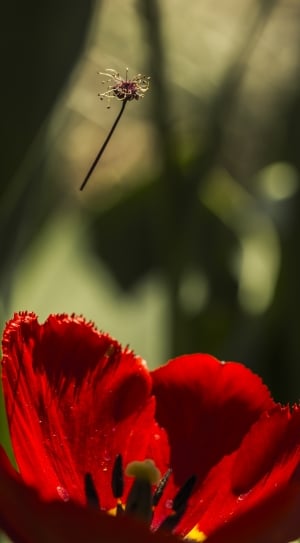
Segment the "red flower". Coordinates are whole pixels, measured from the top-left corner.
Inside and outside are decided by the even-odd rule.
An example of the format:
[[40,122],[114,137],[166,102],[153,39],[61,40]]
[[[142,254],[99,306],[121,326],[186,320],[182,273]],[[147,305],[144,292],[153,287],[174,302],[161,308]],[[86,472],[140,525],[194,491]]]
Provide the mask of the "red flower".
[[111,516],[91,508],[84,508],[71,502],[62,502],[56,501],[47,503],[42,501],[34,489],[27,486],[11,474],[11,469],[5,469],[6,459],[2,456],[0,463],[0,526],[10,537],[15,543],[81,543],[85,542],[92,543],[132,543],[136,542],[151,543],[176,543],[177,539],[162,532],[158,535],[151,532],[145,524],[126,516],[116,519]]
[[[131,478],[124,476],[124,490],[116,492],[114,485],[120,476],[121,470],[115,475],[116,458],[122,458],[124,467],[132,461],[152,459],[163,475],[170,467],[172,471],[153,516],[152,529],[165,528],[178,535],[199,538],[203,532],[211,543],[243,541],[282,543],[300,536],[298,513],[300,502],[300,409],[283,408],[274,403],[267,389],[257,377],[241,364],[231,363],[223,364],[209,355],[196,355],[179,357],[153,372],[148,371],[143,361],[108,335],[99,332],[81,317],[61,315],[49,317],[43,325],[39,325],[34,314],[20,313],[9,322],[4,333],[2,371],[5,402],[13,447],[20,474],[16,475],[0,457],[0,483],[4,490],[0,499],[0,524],[15,541],[34,542],[46,541],[43,529],[50,534],[52,523],[56,528],[50,539],[63,542],[70,540],[105,541],[164,540],[161,529],[152,533],[127,516],[115,519],[85,504],[100,500],[100,509],[107,511],[115,507],[118,501],[127,507],[130,513],[145,506],[144,494],[132,507]],[[26,503],[30,510],[23,528]],[[68,519],[63,526],[60,521],[64,516]],[[151,514],[151,503],[146,512]],[[37,535],[30,534],[36,527]]]

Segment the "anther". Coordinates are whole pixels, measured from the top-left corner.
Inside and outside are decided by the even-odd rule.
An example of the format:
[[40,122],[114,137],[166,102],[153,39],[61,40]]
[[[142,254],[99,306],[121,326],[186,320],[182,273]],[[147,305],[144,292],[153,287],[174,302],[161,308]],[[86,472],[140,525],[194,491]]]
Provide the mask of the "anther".
[[184,483],[177,493],[173,500],[173,510],[177,512],[178,511],[182,509],[182,507],[186,507],[187,505],[188,500],[190,497],[196,481],[196,477],[197,476],[193,475]]
[[100,508],[100,503],[96,488],[93,481],[92,476],[89,472],[85,474],[84,482],[84,486],[87,505],[92,506],[90,507]]
[[172,470],[168,469],[159,482],[157,487],[153,495],[152,502],[153,507],[157,506],[162,496],[167,483],[172,472]]
[[159,528],[160,529],[168,531],[172,531],[178,524],[186,510],[187,505],[196,481],[196,476],[191,476],[183,485],[179,490],[175,496],[173,500],[173,513],[166,518],[162,523]]
[[112,479],[111,484],[113,495],[115,498],[119,498],[123,497],[124,487],[123,468],[122,457],[119,453],[116,457],[113,468],[112,473]]
[[113,496],[117,499],[116,514],[118,516],[124,513],[124,511],[121,498],[122,498],[124,490],[124,485],[123,466],[122,457],[119,453],[116,457],[113,468],[112,473],[111,485]]

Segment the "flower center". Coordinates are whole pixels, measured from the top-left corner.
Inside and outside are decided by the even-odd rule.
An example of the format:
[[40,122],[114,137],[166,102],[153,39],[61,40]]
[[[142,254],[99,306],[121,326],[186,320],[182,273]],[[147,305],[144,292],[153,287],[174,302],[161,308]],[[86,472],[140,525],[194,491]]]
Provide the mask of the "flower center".
[[124,100],[131,101],[134,99],[138,100],[139,98],[138,87],[136,83],[133,81],[129,80],[127,81],[123,81],[112,87],[113,94],[120,100]]
[[[153,518],[154,512],[163,494],[172,470],[170,469],[161,477],[160,473],[154,462],[148,459],[141,461],[135,461],[128,464],[125,470],[126,475],[135,478],[127,497],[125,505],[122,500],[124,491],[124,474],[122,457],[119,453],[115,460],[112,472],[111,486],[113,495],[116,500],[116,505],[114,512],[117,516],[125,514],[138,518],[145,521],[150,525]],[[171,512],[160,524],[159,528],[168,531],[172,531],[177,525],[185,512],[197,478],[193,474],[181,487],[173,498]],[[100,508],[100,501],[91,474],[87,473],[85,476],[85,493],[87,505],[94,507]]]

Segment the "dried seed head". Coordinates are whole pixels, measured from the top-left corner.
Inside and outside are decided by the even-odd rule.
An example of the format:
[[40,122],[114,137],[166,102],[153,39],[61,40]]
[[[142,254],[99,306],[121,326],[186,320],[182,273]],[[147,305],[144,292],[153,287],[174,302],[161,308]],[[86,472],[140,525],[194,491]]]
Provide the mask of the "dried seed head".
[[110,107],[110,99],[115,98],[121,101],[129,101],[141,99],[149,88],[149,83],[150,77],[138,74],[131,79],[128,79],[128,69],[127,67],[125,79],[121,77],[117,71],[113,69],[108,69],[104,72],[99,72],[100,75],[108,76],[106,80],[102,81],[103,84],[108,84],[108,89],[104,92],[98,94],[101,100],[107,98],[109,102],[107,107]]

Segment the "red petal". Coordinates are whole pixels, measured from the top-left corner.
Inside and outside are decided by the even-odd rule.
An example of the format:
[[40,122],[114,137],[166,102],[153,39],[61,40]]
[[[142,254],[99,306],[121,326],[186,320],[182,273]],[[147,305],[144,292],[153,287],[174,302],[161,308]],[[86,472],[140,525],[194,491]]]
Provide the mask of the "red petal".
[[115,518],[90,508],[84,508],[73,503],[54,502],[50,503],[42,502],[35,491],[27,487],[10,474],[3,465],[0,457],[0,529],[4,530],[14,543],[46,543],[50,542],[61,543],[100,543],[147,543],[174,543],[179,542],[175,537],[161,533],[152,534],[146,525],[128,517]]
[[9,424],[16,460],[23,478],[27,483],[38,488],[42,496],[49,499],[59,496],[63,499],[73,498],[84,502],[83,482],[85,473],[90,472],[99,491],[102,507],[108,508],[114,505],[110,487],[111,471],[116,454],[123,453],[124,464],[135,459],[144,459],[150,450],[153,458],[157,452],[159,466],[163,471],[167,462],[168,448],[164,433],[153,420],[154,402],[150,395],[151,380],[144,363],[129,350],[123,350],[116,340],[105,334],[99,332],[82,318],[51,315],[43,325],[39,325],[35,314],[21,313],[6,325],[3,343],[3,383]]
[[221,363],[212,356],[202,354],[179,357],[168,364],[152,372],[153,389],[157,402],[157,420],[167,431],[172,453],[171,464],[177,486],[183,484],[188,477],[195,474],[199,485],[212,467],[225,455],[236,449],[254,421],[258,419],[263,411],[275,405],[268,390],[259,378],[243,365],[233,362]]
[[244,439],[237,453],[232,469],[232,489],[235,495],[243,495],[250,491],[266,476],[270,478],[269,483],[271,486],[289,478],[300,461],[300,410],[296,406],[292,411],[287,407],[283,408],[279,406],[271,412],[265,414],[250,430],[248,434]]
[[[196,523],[205,534],[212,534],[216,531],[226,535],[228,533],[235,536],[235,528],[223,527],[232,523],[238,532],[235,540],[245,541],[252,521],[255,525],[250,531],[259,537],[260,531],[265,535],[265,541],[277,543],[276,534],[282,538],[277,541],[288,541],[287,533],[296,537],[300,537],[300,521],[295,512],[300,500],[300,478],[299,474],[300,456],[300,408],[295,408],[292,412],[287,408],[277,406],[271,413],[265,413],[251,428],[238,450],[223,459],[211,472],[191,500],[188,513],[179,528],[185,535]],[[278,525],[278,532],[273,528]]]
[[273,495],[269,496],[257,505],[231,520],[229,523],[224,523],[212,536],[207,539],[207,543],[285,543],[288,541],[297,540],[300,536],[300,522],[299,518],[300,504],[300,480],[292,481],[285,487],[275,491]]

